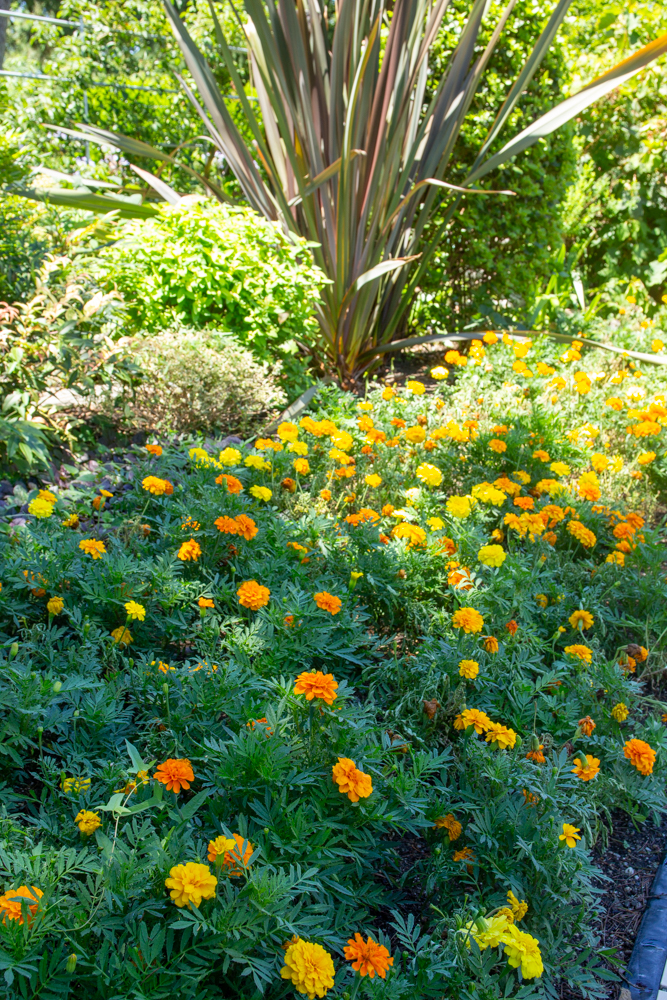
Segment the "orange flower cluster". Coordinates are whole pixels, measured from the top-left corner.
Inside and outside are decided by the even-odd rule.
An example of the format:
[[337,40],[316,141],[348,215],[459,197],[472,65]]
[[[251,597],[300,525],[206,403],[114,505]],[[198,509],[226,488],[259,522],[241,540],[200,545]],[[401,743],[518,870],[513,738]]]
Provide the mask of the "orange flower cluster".
[[188,759],[176,759],[170,758],[158,766],[153,778],[166,786],[166,790],[172,790],[178,795],[182,789],[189,789],[191,781],[194,781],[194,775],[192,767]]
[[574,758],[573,762],[575,766],[572,770],[581,780],[586,781],[592,780],[596,777],[600,770],[600,760],[589,754],[586,754],[585,757],[580,757]]
[[173,494],[173,484],[167,480],[152,476],[148,476],[142,480],[142,485],[143,489],[156,496],[169,495]]
[[249,541],[253,539],[257,534],[258,530],[255,521],[242,513],[233,518],[228,516],[222,516],[216,519],[214,523],[220,532],[233,535],[238,535]]
[[254,580],[242,582],[237,591],[239,602],[242,606],[256,611],[267,605],[270,597],[270,591],[267,587],[260,585]]
[[32,923],[39,906],[39,899],[43,896],[43,892],[35,886],[30,887],[23,885],[14,890],[9,890],[4,894],[0,896],[0,914],[2,918],[2,923],[6,925],[8,920],[17,921],[19,925],[23,924],[22,903],[28,902],[28,913],[27,920],[28,924]]
[[624,756],[631,761],[632,765],[643,775],[650,775],[653,771],[653,767],[656,757],[656,752],[644,741],[637,739],[631,739],[624,744]]
[[182,561],[192,561],[196,562],[202,554],[202,549],[198,542],[195,539],[191,538],[187,541],[182,543],[176,557]]
[[232,475],[223,473],[216,477],[215,482],[219,485],[226,485],[227,491],[230,494],[238,494],[243,491],[243,486],[240,480]]
[[365,798],[371,795],[373,789],[371,777],[363,772],[356,768],[355,762],[349,758],[339,757],[332,769],[333,780],[338,784],[340,793],[346,794],[351,802],[358,802],[360,798]]
[[456,610],[452,616],[452,623],[453,627],[462,629],[467,633],[474,633],[481,632],[484,625],[484,620],[481,614],[475,609],[468,607],[464,607]]
[[325,591],[314,593],[313,598],[318,608],[327,611],[333,615],[339,614],[342,604],[342,602],[340,598]]
[[248,862],[254,851],[254,846],[245,838],[236,832],[230,839],[221,835],[208,843],[208,858],[209,862],[218,864],[222,867],[228,869],[227,874],[232,877],[239,877],[242,873],[242,869],[248,868]]
[[457,840],[461,835],[462,831],[462,826],[460,822],[456,820],[453,814],[449,813],[445,816],[436,818],[434,825],[438,828],[446,829],[447,831],[450,842]]
[[384,979],[388,968],[393,965],[394,960],[389,954],[387,948],[377,943],[369,936],[365,942],[358,932],[348,942],[344,949],[345,958],[352,963],[352,968],[359,973],[361,977],[368,975],[372,979],[377,974]]

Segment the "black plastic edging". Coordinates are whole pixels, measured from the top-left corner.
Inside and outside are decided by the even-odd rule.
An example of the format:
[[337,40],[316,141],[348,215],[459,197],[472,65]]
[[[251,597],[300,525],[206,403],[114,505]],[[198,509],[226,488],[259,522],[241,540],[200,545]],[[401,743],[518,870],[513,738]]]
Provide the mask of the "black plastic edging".
[[625,988],[621,990],[621,997],[629,995],[630,1000],[656,1000],[667,960],[667,855],[664,854],[651,888],[648,904],[643,915],[625,976],[626,982]]

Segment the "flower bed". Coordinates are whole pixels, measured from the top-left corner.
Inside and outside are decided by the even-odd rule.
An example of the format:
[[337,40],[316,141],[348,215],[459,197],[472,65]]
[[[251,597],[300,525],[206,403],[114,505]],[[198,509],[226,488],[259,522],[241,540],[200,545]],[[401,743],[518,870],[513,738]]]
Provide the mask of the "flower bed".
[[552,997],[560,980],[589,997],[602,996],[608,972],[595,930],[600,895],[590,849],[615,808],[639,822],[664,811],[665,735],[658,689],[667,614],[659,533],[650,526],[652,499],[641,451],[644,434],[657,442],[667,419],[665,400],[646,374],[642,391],[622,359],[597,376],[575,348],[547,364],[549,345],[535,345],[536,371],[528,370],[524,345],[489,343],[446,360],[461,370],[453,386],[442,366],[433,371],[441,387],[428,394],[421,382],[375,389],[364,400],[323,389],[320,410],[247,447],[147,446],[64,488],[39,491],[4,525],[0,575],[3,812],[0,856],[3,964],[10,996],[185,997],[377,996],[388,997]]

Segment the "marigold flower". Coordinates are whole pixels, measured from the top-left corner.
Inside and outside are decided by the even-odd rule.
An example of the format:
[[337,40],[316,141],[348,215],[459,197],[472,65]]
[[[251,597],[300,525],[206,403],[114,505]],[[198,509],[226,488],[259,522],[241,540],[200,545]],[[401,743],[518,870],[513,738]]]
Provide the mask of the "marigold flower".
[[562,462],[557,461],[550,464],[550,469],[555,475],[560,476],[566,476],[570,474],[570,466]]
[[590,664],[592,661],[592,652],[590,648],[582,644],[574,644],[565,647],[564,652],[576,657],[585,663]]
[[243,514],[240,514],[236,516],[235,520],[238,526],[237,533],[246,540],[250,541],[257,535],[258,531],[255,520]]
[[350,801],[356,802],[371,795],[373,789],[371,777],[358,769],[353,760],[343,757],[337,757],[337,763],[332,768],[333,780],[337,783],[342,794],[347,794]]
[[463,607],[456,610],[452,616],[452,625],[456,628],[461,628],[467,633],[477,633],[481,631],[484,625],[484,620],[481,614],[475,609],[468,607]]
[[510,634],[510,635],[514,636],[518,630],[519,627],[517,621],[513,619],[506,623],[505,627]]
[[79,547],[84,553],[89,555],[94,559],[99,559],[107,552],[104,542],[92,539],[84,539],[79,542]]
[[477,661],[466,659],[462,659],[459,664],[459,675],[467,679],[475,679],[479,671],[479,665]]
[[650,775],[653,771],[653,767],[656,757],[656,752],[644,741],[637,739],[631,739],[624,744],[624,756],[631,761],[632,765],[643,775]]
[[256,485],[250,487],[250,494],[257,499],[267,502],[272,498],[272,492],[269,488]]
[[420,527],[406,521],[400,523],[393,528],[391,533],[394,538],[401,539],[406,539],[409,547],[417,547],[425,544],[427,536],[425,531]]
[[507,451],[507,446],[506,442],[501,439],[496,438],[489,440],[488,445],[489,449],[496,453],[500,454]]
[[442,472],[434,465],[427,463],[421,463],[416,470],[416,477],[427,486],[436,487],[441,485],[443,479]]
[[255,848],[248,840],[239,834],[233,834],[232,838],[220,836],[209,842],[208,847],[208,860],[228,869],[227,874],[232,877],[240,877],[242,868],[247,868],[249,860],[253,853]]
[[465,709],[454,719],[454,728],[458,730],[463,730],[473,726],[478,735],[486,731],[492,724],[490,719],[483,711],[475,709]]
[[173,491],[173,486],[168,481],[156,476],[147,476],[142,481],[142,485],[143,489],[155,496],[161,496]]
[[237,591],[239,602],[242,606],[250,609],[256,611],[269,604],[270,591],[267,587],[260,585],[254,580],[242,582]]
[[491,722],[488,726],[485,738],[486,742],[497,744],[499,749],[514,748],[516,741],[516,733],[512,730],[498,723]]
[[27,923],[31,923],[38,909],[40,899],[43,895],[42,890],[35,886],[20,885],[16,890],[9,889],[5,894],[0,896],[0,915],[2,919],[2,923],[6,925],[8,920],[17,921],[20,926],[24,923],[23,916],[22,902],[28,902],[28,910]]
[[202,553],[201,547],[195,539],[191,538],[187,541],[182,543],[177,553],[177,558],[183,561],[197,561]]
[[209,609],[213,609],[215,606],[214,601],[208,598],[202,596],[198,600],[198,605],[202,610]]
[[165,885],[170,891],[170,896],[177,907],[190,907],[192,902],[198,909],[203,899],[212,899],[215,895],[217,880],[211,873],[208,866],[200,863],[188,862],[171,868],[169,876],[165,881]]
[[120,626],[110,633],[116,644],[121,645],[129,645],[133,640],[130,631],[124,626]]
[[64,793],[68,795],[71,790],[76,794],[89,791],[91,784],[91,778],[73,776],[62,778],[61,787]]
[[465,847],[458,851],[454,852],[453,857],[453,861],[458,862],[462,862],[469,864],[475,860],[471,847]]
[[622,723],[629,717],[629,711],[627,707],[623,702],[618,702],[611,710],[611,715],[617,722]]
[[489,544],[481,547],[478,552],[478,560],[484,565],[491,567],[500,567],[504,562],[506,558],[506,554],[502,546],[495,544]]
[[163,450],[161,446],[156,444],[150,444],[145,446],[146,450],[151,454],[157,457],[161,456]]
[[222,473],[214,481],[219,485],[226,485],[227,491],[230,494],[239,494],[243,489],[243,485],[239,479],[231,475]]
[[576,610],[570,615],[568,620],[573,629],[581,630],[582,631],[591,628],[594,623],[594,619],[590,612],[579,609]]
[[590,716],[587,716],[580,720],[579,721],[578,726],[582,734],[586,736],[591,736],[593,731],[596,727],[596,723],[594,721]]
[[307,459],[302,457],[297,457],[293,462],[293,466],[297,474],[304,475],[308,475],[310,472],[310,467],[309,463]]
[[436,818],[434,824],[436,828],[443,828],[447,830],[450,843],[455,841],[462,835],[462,826],[460,822],[456,820],[453,814],[450,813],[445,816]]
[[55,616],[60,614],[64,606],[64,602],[62,598],[58,596],[54,596],[46,604],[48,614]]
[[81,833],[87,836],[90,836],[103,824],[98,814],[94,812],[86,810],[81,810],[76,816],[74,821],[78,826]]
[[54,504],[43,498],[38,496],[31,501],[28,506],[28,512],[39,519],[45,519],[52,516],[54,509]]
[[417,425],[407,428],[405,431],[405,437],[408,442],[413,444],[422,443],[426,437],[426,430],[421,426]]
[[315,698],[321,699],[330,706],[336,698],[336,690],[338,686],[333,674],[325,674],[319,670],[315,672],[303,672],[296,679],[294,690],[294,695],[305,694],[307,701],[311,701]]
[[124,605],[129,619],[134,620],[145,621],[146,611],[144,606],[134,601],[129,601]]
[[333,988],[335,971],[331,955],[319,944],[306,942],[299,938],[289,943],[285,953],[285,964],[281,969],[281,978],[291,981],[296,991],[307,996],[309,1000],[313,1000],[324,997],[329,989]]
[[537,978],[541,977],[544,969],[538,940],[530,935],[520,930],[513,924],[508,924],[504,949],[509,965],[516,969],[520,967],[523,979]]
[[438,366],[431,369],[430,372],[431,377],[437,380],[443,380],[447,378],[449,374],[449,370],[442,366]]
[[345,958],[352,963],[352,968],[359,973],[361,977],[368,975],[372,979],[377,974],[384,979],[388,968],[393,965],[394,960],[389,954],[387,948],[377,943],[369,936],[365,942],[358,931],[348,942],[344,949]]
[[538,764],[545,763],[545,757],[542,752],[544,748],[544,744],[538,744],[536,749],[529,750],[525,755],[526,759],[532,760]]
[[528,910],[528,905],[525,900],[518,901],[518,899],[510,889],[507,893],[507,901],[511,910],[515,922],[520,922],[525,916]]
[[365,483],[372,488],[377,488],[381,484],[382,480],[381,476],[377,474],[371,474],[365,476]]
[[657,456],[654,451],[641,452],[637,457],[637,460],[640,465],[647,465],[651,463],[655,460]]
[[325,591],[314,593],[313,598],[318,608],[327,611],[333,615],[338,614],[341,609],[342,603],[340,598]]
[[600,768],[600,760],[589,754],[586,754],[585,757],[580,757],[574,758],[573,762],[576,766],[572,768],[572,773],[575,773],[581,780],[586,781],[593,780],[599,772]]
[[326,502],[330,501],[332,497],[331,491],[327,489],[322,489],[319,494],[321,498]]
[[153,777],[156,780],[165,785],[166,789],[170,791],[172,790],[178,795],[182,788],[186,790],[190,788],[190,784],[194,779],[194,773],[189,759],[180,759],[168,758],[166,761],[159,765]]
[[498,652],[499,647],[499,643],[497,639],[493,636],[486,636],[483,640],[483,647],[486,652],[490,654],[494,654]]
[[572,849],[576,848],[576,842],[581,840],[580,832],[580,828],[577,828],[570,824],[564,822],[563,827],[563,833],[559,836],[559,840],[565,842],[567,846]]

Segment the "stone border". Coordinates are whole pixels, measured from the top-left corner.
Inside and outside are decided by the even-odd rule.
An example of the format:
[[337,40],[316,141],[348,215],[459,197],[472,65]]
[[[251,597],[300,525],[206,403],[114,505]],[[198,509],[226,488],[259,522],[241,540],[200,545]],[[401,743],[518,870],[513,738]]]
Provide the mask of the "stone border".
[[620,989],[619,1000],[667,1000],[667,856],[664,855],[651,887],[648,904],[643,915],[625,977],[627,983]]

